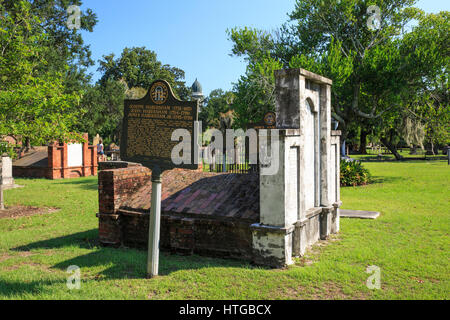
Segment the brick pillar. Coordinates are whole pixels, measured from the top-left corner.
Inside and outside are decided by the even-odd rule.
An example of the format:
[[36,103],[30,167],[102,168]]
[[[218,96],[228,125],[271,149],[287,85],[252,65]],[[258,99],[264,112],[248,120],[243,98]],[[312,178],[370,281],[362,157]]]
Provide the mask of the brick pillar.
[[62,159],[61,177],[64,178],[68,178],[70,177],[70,173],[68,167],[68,147],[67,143],[64,143],[62,149]]
[[91,158],[89,152],[89,145],[88,134],[84,132],[83,137],[84,141],[82,145],[82,151],[83,155],[82,164],[82,176],[86,177],[87,176],[91,175]]
[[92,175],[95,176],[97,175],[98,171],[98,165],[97,150],[97,146],[92,146],[94,147],[90,148],[90,154],[92,166]]
[[48,166],[46,174],[47,179],[57,179],[61,178],[62,156],[62,151],[57,142],[52,143],[54,144],[48,146]]
[[54,179],[53,169],[52,169],[54,166],[55,161],[56,163],[56,147],[54,144],[48,146],[48,169],[46,174],[46,178],[50,179]]
[[102,245],[117,246],[121,244],[122,239],[120,223],[120,216],[117,214],[115,204],[116,199],[114,181],[114,171],[111,170],[107,171],[102,171],[99,177],[99,211],[98,215],[99,221],[99,239]]

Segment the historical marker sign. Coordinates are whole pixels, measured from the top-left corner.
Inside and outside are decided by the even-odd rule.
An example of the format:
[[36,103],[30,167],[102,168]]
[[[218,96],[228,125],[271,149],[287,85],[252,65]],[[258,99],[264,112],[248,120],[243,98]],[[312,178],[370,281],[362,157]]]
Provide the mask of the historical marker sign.
[[[138,100],[124,100],[124,112],[123,129],[121,143],[121,160],[140,163],[152,170],[152,189],[151,210],[149,228],[149,240],[147,270],[148,277],[158,276],[159,262],[160,217],[161,211],[161,172],[175,168],[198,169],[196,156],[198,149],[198,135],[196,123],[198,119],[198,102],[179,101],[174,95],[169,83],[163,80],[156,80],[151,86],[146,96]],[[174,130],[184,129],[191,142],[190,151],[183,147],[183,152],[189,152],[189,158],[186,154],[180,155],[184,159],[191,159],[186,163],[176,165],[172,160],[172,150],[182,141],[171,141]]]
[[[151,86],[146,96],[138,100],[124,100],[124,112],[123,129],[121,143],[121,160],[140,163],[152,170],[152,193],[149,229],[149,245],[148,250],[147,273],[150,278],[158,275],[159,263],[160,227],[161,203],[161,172],[175,168],[198,169],[196,156],[198,149],[198,135],[196,123],[198,119],[198,102],[179,101],[174,95],[169,83],[163,80],[156,80]],[[185,159],[191,159],[186,163],[176,165],[172,160],[172,150],[182,141],[172,141],[172,135],[176,129],[183,129],[188,132],[191,143],[190,151],[183,147],[183,152],[189,152],[189,157],[185,154],[179,156]]]
[[[125,100],[123,131],[121,143],[121,160],[139,163],[150,168],[157,166],[162,170],[169,170],[175,168],[198,169],[198,163],[196,166],[194,155],[199,146],[195,145],[197,134],[195,134],[195,122],[198,121],[198,101],[182,101],[177,99],[174,95],[169,83],[163,80],[157,80],[151,86],[147,94],[144,98],[137,100]],[[172,134],[177,129],[185,129],[190,132],[192,145],[191,147],[190,164],[175,165],[172,161],[171,156],[172,150],[180,141],[171,142]]]

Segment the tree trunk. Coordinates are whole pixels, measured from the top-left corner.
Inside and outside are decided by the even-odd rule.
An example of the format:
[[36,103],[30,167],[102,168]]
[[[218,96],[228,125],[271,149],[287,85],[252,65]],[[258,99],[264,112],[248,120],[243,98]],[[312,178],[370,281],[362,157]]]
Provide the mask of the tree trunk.
[[367,154],[367,140],[368,132],[364,131],[366,130],[361,130],[360,137],[360,146],[359,153],[364,155]]
[[22,158],[23,153],[25,152],[25,153],[29,151],[31,148],[31,143],[29,138],[27,137],[26,136],[25,140],[22,145],[19,151],[18,152],[18,157],[19,159]]
[[403,159],[403,158],[398,152],[396,146],[395,146],[386,138],[380,138],[381,142],[388,148],[398,161]]
[[31,142],[29,137],[26,137],[25,140],[25,149],[26,147],[25,151],[28,152],[31,148]]

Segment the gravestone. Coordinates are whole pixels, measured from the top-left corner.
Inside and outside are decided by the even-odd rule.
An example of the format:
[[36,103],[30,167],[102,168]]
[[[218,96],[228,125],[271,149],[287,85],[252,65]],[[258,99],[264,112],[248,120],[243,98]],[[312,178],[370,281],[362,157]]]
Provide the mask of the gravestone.
[[339,166],[340,162],[340,131],[332,131],[331,122],[331,80],[302,69],[276,70],[276,126],[279,132],[279,171],[274,175],[260,175],[260,223],[253,225],[253,248],[256,262],[267,265],[278,266],[293,264],[292,256],[303,256],[307,247],[322,239],[327,239],[331,233],[339,232],[340,184]]
[[5,188],[14,186],[14,181],[12,171],[12,161],[10,157],[0,157],[0,175],[2,183]]
[[12,162],[11,158],[5,156],[1,156],[3,157],[0,157],[0,210],[4,210],[4,197],[3,192],[6,188],[7,189],[11,188],[15,186],[14,181],[12,174]]

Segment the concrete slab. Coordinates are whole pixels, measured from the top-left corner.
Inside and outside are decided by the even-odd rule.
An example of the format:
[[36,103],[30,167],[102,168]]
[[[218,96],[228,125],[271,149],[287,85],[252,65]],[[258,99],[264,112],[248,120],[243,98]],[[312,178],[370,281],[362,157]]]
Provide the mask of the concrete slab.
[[354,210],[347,210],[341,209],[340,212],[340,217],[343,218],[349,218],[368,219],[376,219],[380,216],[379,212],[368,211]]

